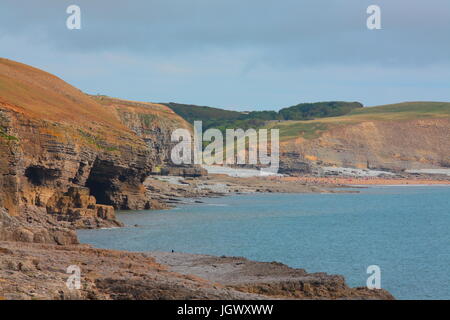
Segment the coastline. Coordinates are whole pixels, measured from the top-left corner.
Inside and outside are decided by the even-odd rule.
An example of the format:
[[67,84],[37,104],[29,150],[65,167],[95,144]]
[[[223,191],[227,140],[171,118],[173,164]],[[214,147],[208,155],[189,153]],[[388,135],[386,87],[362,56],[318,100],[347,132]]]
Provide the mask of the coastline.
[[[394,299],[386,290],[374,291],[363,288],[351,288],[346,285],[343,277],[321,273],[307,273],[303,270],[291,268],[276,262],[271,263],[251,261],[244,258],[228,257],[219,257],[181,253],[161,253],[149,252],[145,254],[105,249],[97,249],[87,244],[71,245],[33,244],[28,242],[26,247],[20,242],[0,242],[0,252],[2,259],[0,269],[0,297],[8,299],[250,299]],[[218,197],[235,194],[270,193],[355,193],[359,190],[339,190],[348,187],[357,189],[358,185],[340,184],[335,181],[349,181],[349,178],[321,178],[312,183],[310,178],[287,177],[275,178],[237,178],[220,175],[214,175],[196,179],[179,177],[175,184],[159,180],[161,177],[151,177],[147,184],[158,197],[155,201],[161,204],[160,210],[184,203],[178,199],[191,197],[195,203],[201,203],[200,197]],[[74,263],[81,265],[87,285],[81,290],[74,291],[68,289],[65,282],[67,278],[66,267]],[[402,179],[402,186],[413,186],[414,179]],[[386,179],[382,185],[393,186],[398,180]],[[232,278],[230,270],[233,270],[233,278],[237,271],[241,276],[232,281],[226,280]],[[215,276],[207,275],[206,270],[214,270]],[[376,186],[374,183],[359,186],[362,188]],[[350,178],[352,182],[358,182],[362,179]],[[13,283],[21,283],[20,287]]]
[[444,177],[440,179],[431,177],[415,178],[411,177],[399,178],[388,178],[368,177],[364,178],[350,177],[284,177],[279,179],[282,181],[294,181],[306,183],[326,185],[328,184],[334,186],[338,185],[357,186],[366,185],[377,186],[386,186],[390,185],[401,186],[405,186],[409,185],[416,186],[423,186],[446,185],[450,186],[450,177]]
[[[2,257],[0,264],[0,299],[41,300],[53,299],[58,300],[187,300],[198,299],[219,300],[316,299],[359,299],[392,300],[393,296],[385,290],[370,290],[366,288],[351,288],[347,286],[343,277],[324,273],[308,273],[302,269],[294,269],[277,262],[254,262],[244,258],[156,252],[140,253],[93,248],[88,245],[61,246],[46,244],[31,244],[24,246],[18,242],[0,242],[0,253]],[[70,289],[65,285],[68,278],[67,267],[74,264],[80,267],[81,275],[81,289]]]
[[[204,271],[208,268],[208,264],[202,265],[202,261],[209,261],[207,259],[199,261],[192,262],[192,266],[188,266],[181,268],[183,264],[181,257],[185,256],[189,261],[191,254],[185,254],[181,252],[198,252],[200,253],[205,252],[209,252],[207,250],[203,251],[202,250],[192,251],[180,248],[175,243],[173,247],[170,247],[170,242],[168,247],[164,247],[163,251],[164,250],[169,250],[172,248],[178,251],[173,254],[168,252],[158,254],[161,255],[169,259],[169,261],[161,260],[156,260],[166,265],[174,267],[172,270],[182,273],[191,273],[197,276],[201,277],[209,272],[226,272],[226,268],[230,268],[227,264],[216,264],[216,262],[212,263],[217,265],[214,267],[209,266],[212,271]],[[256,259],[256,261],[271,261],[270,255],[263,258],[260,258],[253,256],[253,259]],[[282,261],[290,265],[294,265],[297,267],[305,267],[303,263],[297,264],[298,265],[288,263],[282,259],[278,259],[278,261]],[[212,251],[208,253],[215,255],[219,255],[224,251],[219,250]],[[410,184],[403,184],[398,187],[423,187],[419,186]],[[242,255],[246,257],[250,257],[247,254],[238,252],[237,253],[230,252],[226,253],[233,255],[233,254]],[[335,273],[336,271],[338,274],[340,269],[328,269],[328,272]],[[308,270],[315,271],[321,271],[321,268],[314,268],[308,267]],[[378,187],[375,185],[371,185],[367,186],[361,186],[361,188],[367,189],[365,188]],[[147,228],[147,223],[144,221],[142,226],[139,222],[139,227]],[[151,250],[159,250],[158,245],[151,247]],[[383,186],[390,187],[395,187],[392,184],[385,185]],[[127,250],[138,250],[140,249],[127,248]],[[191,204],[197,204],[200,202],[191,202]],[[174,259],[175,262],[171,262],[170,263],[170,259]],[[348,193],[347,190],[343,191],[342,189],[343,193]],[[272,193],[272,197],[276,197],[276,195]],[[353,190],[350,190],[350,194],[354,192]],[[199,207],[203,206],[202,204],[198,204]],[[449,187],[449,185],[444,185],[444,187]],[[221,200],[211,200],[215,202]],[[134,226],[131,223],[129,226],[130,227]],[[202,255],[193,254],[196,256],[200,256]],[[108,248],[106,245],[102,248]],[[121,247],[116,247],[114,248],[118,249]],[[214,261],[214,259],[210,259],[210,261]],[[147,214],[151,214],[149,211]],[[160,214],[164,214],[162,211]],[[173,257],[179,257],[176,259]],[[259,194],[258,192],[254,194]],[[353,285],[355,284],[353,281]],[[221,269],[225,268],[224,270]],[[328,198],[328,196],[325,197]],[[180,213],[177,214],[180,215]]]
[[[401,177],[350,177],[340,176],[336,177],[298,176],[276,176],[254,177],[236,177],[223,174],[209,174],[209,175],[195,178],[178,176],[151,176],[144,182],[156,209],[167,209],[172,208],[178,204],[183,204],[183,198],[193,198],[194,202],[201,203],[201,198],[218,197],[234,194],[273,193],[358,193],[358,188],[382,186],[450,186],[450,176],[416,175],[405,175]],[[347,188],[355,190],[341,190]]]

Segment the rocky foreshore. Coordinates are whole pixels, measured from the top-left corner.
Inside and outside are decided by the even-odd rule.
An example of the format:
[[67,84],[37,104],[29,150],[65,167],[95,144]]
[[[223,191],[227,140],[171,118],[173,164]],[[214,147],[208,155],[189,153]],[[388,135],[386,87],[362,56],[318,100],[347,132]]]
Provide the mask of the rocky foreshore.
[[197,177],[167,176],[151,176],[146,179],[144,183],[152,203],[152,208],[156,208],[160,209],[169,208],[184,203],[186,198],[195,198],[197,202],[201,202],[201,198],[208,197],[217,197],[235,194],[262,193],[333,193],[342,192],[337,188],[343,186],[338,184],[322,183],[313,184],[294,181],[284,181],[280,179],[275,179],[267,177],[247,177],[243,178],[233,177],[221,174],[214,174]]
[[144,183],[153,209],[166,209],[184,203],[186,198],[193,198],[198,202],[202,202],[201,197],[216,197],[234,194],[261,193],[340,193],[359,192],[359,188],[366,186],[381,185],[450,185],[450,176],[444,175],[416,174],[398,173],[391,176],[373,177],[343,175],[323,176],[312,175],[290,176],[246,177],[235,177],[223,174],[211,174],[194,177],[189,176],[157,175],[148,176]]
[[[233,257],[218,257],[176,253],[137,253],[98,249],[79,243],[74,229],[120,226],[111,207],[98,205],[87,189],[71,187],[67,192],[56,192],[47,202],[46,208],[31,206],[21,207],[19,216],[11,216],[3,208],[0,213],[0,298],[7,299],[200,299],[393,299],[390,294],[382,290],[373,291],[362,288],[349,288],[342,277],[318,273],[310,274],[300,269],[293,269],[279,263],[261,263]],[[170,207],[181,203],[187,198],[196,198],[199,203],[201,197],[214,197],[237,193],[268,192],[333,192],[332,188],[325,188],[298,183],[280,183],[271,179],[249,178],[236,178],[220,175],[190,177],[153,175],[147,178],[144,184],[153,209]],[[82,286],[80,290],[69,289],[65,283],[70,276],[66,271],[70,265],[78,266],[81,271]]]
[[[97,204],[95,199],[85,187],[70,187],[67,192],[57,191],[48,200],[45,207],[27,205],[20,207],[18,215],[11,215],[4,209],[0,209],[0,298],[5,299],[302,299],[393,299],[390,294],[382,290],[373,291],[362,288],[349,288],[342,277],[320,273],[310,274],[303,270],[292,269],[279,263],[258,263],[241,258],[204,256],[175,253],[136,253],[97,249],[79,243],[74,229],[84,228],[117,227],[122,225],[116,220],[112,207]],[[220,196],[233,193],[268,192],[333,192],[330,188],[297,183],[280,183],[271,179],[249,178],[234,178],[221,175],[192,177],[154,175],[145,180],[146,193],[153,209],[169,207],[184,201],[181,199]],[[65,283],[70,276],[66,271],[68,267],[74,265],[80,267],[82,286],[79,290],[69,289]]]
[[[343,277],[321,273],[309,273],[301,269],[293,269],[279,263],[262,263],[234,257],[220,257],[175,253],[135,253],[91,248],[87,245],[26,244],[19,242],[4,242],[0,243],[0,299],[29,299],[33,300],[50,299],[129,300],[160,299],[295,299],[394,299],[386,290],[370,290],[366,288],[351,288],[346,285]],[[81,268],[80,289],[69,289],[67,282],[71,274],[67,272],[69,265]]]
[[[118,227],[122,225],[115,219],[114,211],[107,206],[98,205],[87,189],[76,187],[64,192],[57,192],[48,200],[46,208],[34,206],[20,207],[20,215],[12,216],[4,209],[0,210],[0,298],[7,299],[395,299],[390,293],[384,290],[370,290],[366,288],[349,288],[342,276],[319,273],[309,273],[302,269],[294,269],[277,262],[257,262],[238,257],[220,257],[173,252],[134,253],[100,249],[79,243],[74,229],[83,228]],[[341,192],[342,183],[359,183],[357,178],[345,177],[320,178],[314,177],[291,177],[263,178],[257,177],[237,178],[224,175],[178,176],[150,175],[144,182],[145,190],[153,209],[163,209],[184,203],[186,198],[194,198],[196,202],[201,202],[201,197],[215,197],[233,194],[264,192],[294,193]],[[66,271],[70,265],[80,266],[82,285],[81,290],[71,290],[65,284],[70,275]],[[434,180],[431,176],[403,177],[403,181],[434,181],[448,183],[444,176]],[[386,180],[397,182],[398,176]]]

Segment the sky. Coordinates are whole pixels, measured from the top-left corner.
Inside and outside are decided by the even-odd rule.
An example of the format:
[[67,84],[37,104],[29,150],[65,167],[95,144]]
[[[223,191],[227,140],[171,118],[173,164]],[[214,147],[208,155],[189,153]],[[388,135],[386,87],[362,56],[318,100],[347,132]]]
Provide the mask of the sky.
[[[52,73],[88,93],[101,94],[133,100],[159,102],[174,102],[213,106],[236,110],[274,110],[304,102],[340,100],[345,101],[358,101],[368,106],[410,101],[450,101],[450,1],[446,0],[181,0],[132,0],[128,1],[96,0],[0,0],[0,56],[31,65]],[[66,27],[67,7],[74,4],[81,8],[81,30],[70,30]],[[369,5],[378,5],[381,9],[381,30],[369,30],[365,22],[369,16],[366,11]]]

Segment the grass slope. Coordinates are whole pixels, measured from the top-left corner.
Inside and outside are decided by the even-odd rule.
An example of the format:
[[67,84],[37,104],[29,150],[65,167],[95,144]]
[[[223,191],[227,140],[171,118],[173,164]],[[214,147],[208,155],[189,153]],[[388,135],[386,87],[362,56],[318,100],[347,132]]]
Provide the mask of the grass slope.
[[80,122],[88,120],[91,122],[98,122],[114,128],[123,129],[123,125],[104,107],[94,101],[84,93],[55,76],[33,67],[6,59],[0,58],[0,103],[6,104],[18,111],[20,111],[30,116],[42,119],[69,122]]
[[202,121],[204,130],[211,128],[216,128],[223,131],[228,128],[240,128],[245,130],[249,128],[260,128],[265,126],[268,121],[303,120],[311,120],[316,118],[335,117],[347,114],[356,109],[364,107],[363,105],[357,102],[328,101],[330,102],[304,103],[281,109],[279,112],[275,111],[263,111],[239,112],[204,106],[189,105],[174,103],[169,103],[163,104],[169,107],[175,112],[191,124],[195,121]]
[[203,121],[207,121],[213,119],[230,120],[234,120],[238,119],[242,116],[242,112],[233,111],[217,108],[205,106],[190,105],[184,104],[174,103],[162,103],[170,108],[176,113],[182,117],[189,122],[192,123],[199,120]]
[[326,131],[338,126],[361,123],[367,121],[399,121],[423,119],[446,118],[450,118],[450,103],[444,102],[405,102],[405,103],[386,105],[374,107],[368,107],[356,109],[345,116],[324,118],[306,121],[294,121],[272,122],[268,123],[267,128],[278,128],[280,132],[281,141],[301,137],[308,139],[316,138]]
[[[62,141],[75,138],[81,143],[108,151],[118,149],[115,147],[125,142],[136,147],[144,147],[144,143],[136,139],[135,134],[122,123],[111,109],[99,103],[81,91],[53,75],[33,67],[6,59],[0,58],[0,109],[11,110],[40,123],[39,127],[42,132],[53,136]],[[3,132],[0,137],[9,139],[13,139]]]

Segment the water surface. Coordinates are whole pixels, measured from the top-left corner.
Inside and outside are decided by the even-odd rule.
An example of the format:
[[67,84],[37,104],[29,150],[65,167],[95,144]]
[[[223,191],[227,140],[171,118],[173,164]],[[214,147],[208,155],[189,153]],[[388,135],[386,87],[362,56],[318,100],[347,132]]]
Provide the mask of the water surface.
[[260,261],[279,261],[294,267],[304,268],[309,272],[325,272],[344,275],[350,286],[364,286],[367,278],[366,270],[369,265],[379,265],[382,273],[382,286],[399,299],[450,299],[450,187],[403,187],[372,187],[359,194],[266,194],[240,195],[204,200],[205,204],[192,204],[170,210],[158,211],[118,212],[118,218],[128,226],[120,229],[79,231],[80,241],[99,247],[135,251],[175,251],[204,254],[241,256]]

